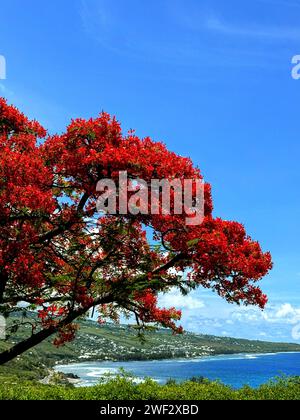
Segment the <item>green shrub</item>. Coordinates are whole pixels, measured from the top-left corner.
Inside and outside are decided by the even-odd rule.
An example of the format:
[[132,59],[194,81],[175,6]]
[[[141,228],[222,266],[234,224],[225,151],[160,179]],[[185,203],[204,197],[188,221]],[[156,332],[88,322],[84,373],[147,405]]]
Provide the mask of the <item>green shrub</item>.
[[39,383],[30,381],[20,382],[19,378],[5,378],[1,380],[0,389],[0,400],[300,400],[300,378],[280,378],[265,385],[257,389],[253,389],[247,386],[239,390],[235,390],[218,382],[210,382],[206,380],[191,380],[183,383],[169,382],[165,385],[160,385],[153,380],[147,379],[143,382],[137,384],[131,376],[126,374],[122,374],[116,377],[92,387],[84,387],[78,388],[54,385],[43,385]]

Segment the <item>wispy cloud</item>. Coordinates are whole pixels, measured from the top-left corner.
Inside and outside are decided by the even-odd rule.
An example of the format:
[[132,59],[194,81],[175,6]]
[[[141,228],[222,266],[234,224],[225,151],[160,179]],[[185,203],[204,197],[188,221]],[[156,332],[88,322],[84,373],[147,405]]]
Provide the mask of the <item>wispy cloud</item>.
[[81,0],[79,11],[80,17],[84,31],[100,45],[104,48],[116,54],[123,56],[131,56],[135,59],[138,55],[134,48],[130,45],[130,41],[128,39],[127,30],[122,30],[125,26],[128,30],[126,23],[122,20],[122,16],[115,12],[111,3],[107,2],[107,0]]
[[[212,74],[205,72],[215,66],[217,56],[219,65],[230,68],[235,67],[269,67],[271,61],[277,64],[273,68],[278,68],[282,65],[278,51],[267,49],[255,42],[246,46],[229,42],[220,44],[214,35],[218,34],[229,37],[234,36],[238,40],[243,37],[264,37],[264,39],[279,39],[283,37],[295,40],[300,38],[300,31],[286,28],[282,29],[240,25],[225,21],[217,11],[205,10],[199,4],[194,12],[183,6],[183,2],[164,2],[159,15],[153,25],[149,25],[149,21],[154,17],[156,10],[149,8],[149,17],[141,8],[134,12],[140,16],[137,23],[135,14],[131,15],[122,4],[118,7],[106,0],[81,0],[80,16],[85,33],[106,50],[121,57],[139,62],[145,62],[165,64],[171,66],[178,65],[175,73],[168,74],[168,78],[177,77],[178,81],[184,80],[193,83],[199,83],[199,80],[206,80]],[[168,26],[168,32],[163,34],[158,33],[160,29]],[[184,77],[180,72],[180,68],[184,68]],[[199,77],[199,71],[204,72],[204,76]],[[144,73],[138,77],[149,77]],[[150,77],[157,76],[152,71]],[[186,71],[187,67],[192,70],[188,73]],[[173,32],[174,36],[167,36]],[[193,79],[193,73],[197,76]]]
[[84,30],[92,35],[95,35],[95,29],[97,29],[97,33],[102,33],[101,39],[99,36],[99,40],[105,38],[105,34],[111,27],[113,23],[112,17],[108,13],[105,2],[101,0],[95,3],[94,0],[91,1],[81,0],[81,3],[79,11],[80,16]]
[[216,17],[208,17],[205,23],[205,27],[210,31],[219,33],[223,35],[236,36],[248,37],[265,39],[272,40],[283,40],[299,42],[300,40],[300,32],[299,28],[294,27],[294,28],[279,26],[274,27],[270,26],[252,25],[245,25],[230,23],[226,21]]
[[268,4],[271,6],[284,6],[285,8],[289,7],[296,8],[300,8],[300,6],[299,2],[292,0],[255,0],[260,3]]
[[4,83],[0,83],[0,94],[5,96],[6,97],[12,97],[14,94],[14,92],[7,87]]
[[[263,41],[271,40],[276,41],[284,40],[288,41],[299,42],[300,38],[300,29],[296,20],[291,24],[290,15],[295,7],[300,9],[300,2],[280,0],[252,0],[251,4],[250,13],[243,13],[243,2],[236,2],[237,13],[230,15],[227,8],[217,2],[213,4],[205,1],[200,3],[191,1],[188,8],[182,1],[176,1],[170,12],[177,24],[186,29],[202,35],[213,35],[218,34],[225,36],[259,39]],[[266,23],[266,15],[269,22],[275,22],[272,24]],[[260,15],[260,9],[263,13]]]

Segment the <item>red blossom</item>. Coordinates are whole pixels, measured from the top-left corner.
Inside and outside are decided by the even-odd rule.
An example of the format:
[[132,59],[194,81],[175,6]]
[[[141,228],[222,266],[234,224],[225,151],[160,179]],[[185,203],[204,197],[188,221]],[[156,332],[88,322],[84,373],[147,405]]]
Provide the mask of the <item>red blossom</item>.
[[[82,314],[99,304],[100,322],[108,318],[118,323],[120,311],[133,312],[142,323],[153,323],[182,332],[177,325],[182,313],[174,308],[158,308],[158,294],[179,286],[211,288],[229,302],[265,307],[267,299],[257,284],[272,268],[271,254],[263,252],[258,242],[252,240],[240,223],[214,218],[211,186],[205,183],[205,220],[200,226],[186,226],[186,215],[164,215],[161,206],[157,214],[104,216],[96,213],[96,201],[99,196],[96,191],[97,181],[108,177],[118,183],[120,171],[127,171],[132,186],[138,178],[150,183],[152,179],[203,180],[202,174],[189,158],[182,157],[168,150],[164,144],[148,138],[141,139],[132,131],[124,135],[116,119],[105,113],[96,118],[87,120],[79,119],[72,121],[65,133],[46,137],[46,131],[36,121],[31,121],[0,97],[0,277],[3,293],[0,297],[13,306],[25,300],[43,308],[37,312],[42,328],[56,327],[59,331],[56,345],[72,340],[76,332],[75,325],[60,327],[74,313]],[[156,247],[149,243],[147,232],[152,231],[155,239],[161,245]],[[174,193],[170,203],[174,205]]]

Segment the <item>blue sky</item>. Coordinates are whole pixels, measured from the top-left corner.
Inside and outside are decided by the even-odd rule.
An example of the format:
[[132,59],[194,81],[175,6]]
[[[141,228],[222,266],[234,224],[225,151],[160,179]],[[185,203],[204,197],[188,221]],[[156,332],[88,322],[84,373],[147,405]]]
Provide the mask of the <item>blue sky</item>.
[[[244,223],[249,233],[274,255],[274,271],[261,284],[270,297],[269,307],[264,314],[254,309],[246,309],[229,306],[210,293],[200,290],[185,301],[177,302],[185,311],[184,326],[195,331],[236,336],[292,341],[291,329],[300,323],[300,292],[299,239],[300,235],[299,154],[299,102],[300,82],[291,77],[292,57],[300,52],[300,3],[295,0],[201,0],[156,0],[149,2],[134,0],[71,0],[44,2],[37,0],[16,0],[1,0],[0,23],[0,54],[6,57],[8,79],[0,81],[0,93],[32,117],[39,119],[50,131],[62,131],[72,117],[91,117],[103,110],[116,115],[125,129],[135,128],[140,136],[149,135],[155,139],[165,141],[169,148],[183,155],[190,156],[213,186],[215,215]],[[167,304],[180,299],[175,293],[165,297],[161,300]]]

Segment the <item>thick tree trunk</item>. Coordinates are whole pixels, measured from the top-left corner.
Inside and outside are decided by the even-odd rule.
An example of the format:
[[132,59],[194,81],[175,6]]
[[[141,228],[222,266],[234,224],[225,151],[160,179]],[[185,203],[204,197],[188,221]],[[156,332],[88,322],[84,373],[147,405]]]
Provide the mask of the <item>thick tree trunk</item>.
[[91,308],[102,304],[106,304],[111,302],[111,298],[108,296],[97,299],[92,305],[87,308],[82,308],[72,312],[63,320],[55,327],[44,329],[33,335],[27,339],[15,345],[9,349],[5,351],[0,354],[0,366],[14,359],[42,342],[54,334],[60,329],[68,325],[81,316],[87,313]]
[[54,334],[58,330],[55,328],[50,328],[41,331],[33,335],[28,339],[17,344],[8,350],[1,353],[0,356],[0,366],[14,359],[28,350],[39,344],[49,337]]

